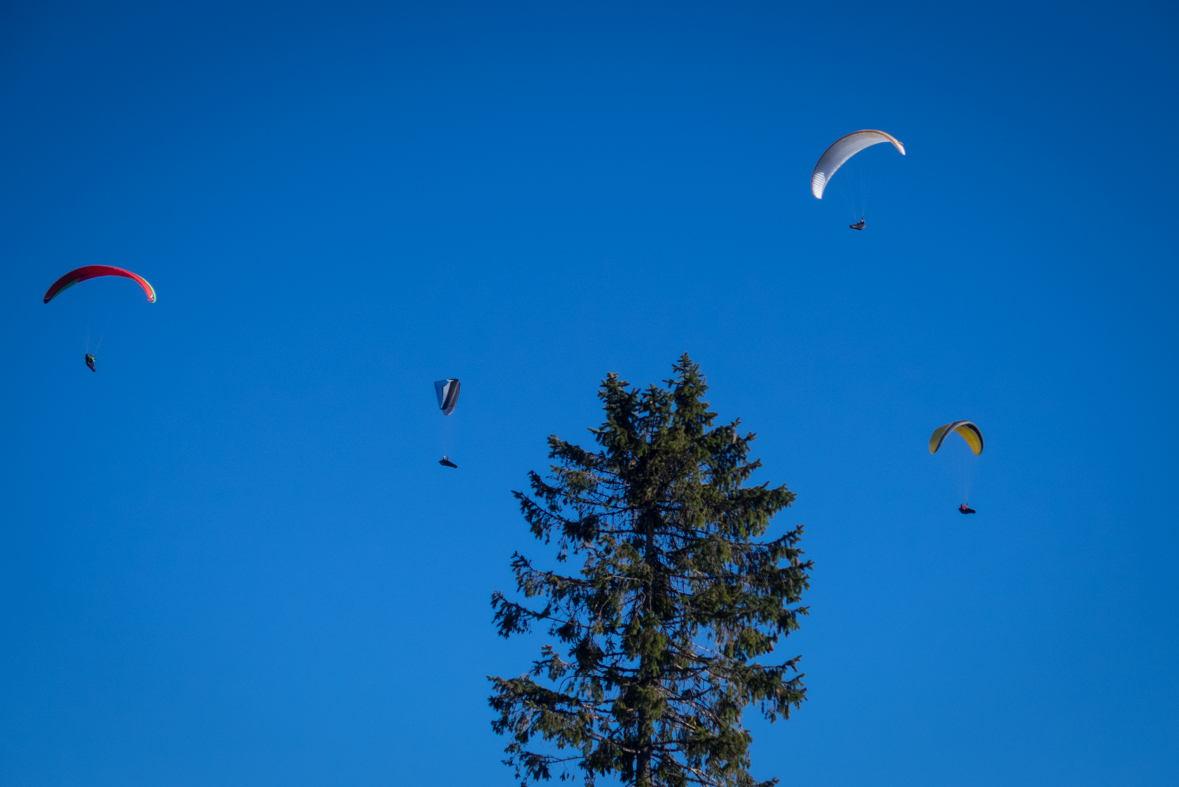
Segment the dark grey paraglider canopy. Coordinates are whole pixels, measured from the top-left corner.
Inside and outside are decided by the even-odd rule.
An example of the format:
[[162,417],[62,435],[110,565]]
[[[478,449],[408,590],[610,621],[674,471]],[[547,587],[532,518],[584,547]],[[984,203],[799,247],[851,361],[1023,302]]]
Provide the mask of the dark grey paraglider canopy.
[[450,415],[454,410],[457,404],[460,390],[460,381],[457,379],[447,379],[434,382],[439,406],[442,410],[444,415]]

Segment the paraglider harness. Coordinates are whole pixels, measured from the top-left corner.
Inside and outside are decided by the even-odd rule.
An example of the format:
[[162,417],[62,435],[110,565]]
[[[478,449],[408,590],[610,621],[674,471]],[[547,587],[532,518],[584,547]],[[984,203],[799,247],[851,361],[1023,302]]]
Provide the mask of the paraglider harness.
[[438,463],[443,466],[457,469],[457,465],[451,461],[449,459],[445,454],[442,459]]
[[964,514],[973,514],[977,513],[975,509],[969,508],[964,502],[958,509],[960,513]]
[[861,220],[855,224],[849,225],[849,228],[859,231],[861,231],[865,228],[866,224],[864,217],[861,217]]
[[94,354],[86,353],[85,356],[85,362],[87,366],[92,372],[96,372],[96,360]]

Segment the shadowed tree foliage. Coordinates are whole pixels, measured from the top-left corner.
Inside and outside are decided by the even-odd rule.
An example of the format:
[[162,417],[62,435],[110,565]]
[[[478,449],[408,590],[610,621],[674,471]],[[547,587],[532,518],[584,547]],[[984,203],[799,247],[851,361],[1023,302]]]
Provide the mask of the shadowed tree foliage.
[[542,570],[517,552],[511,560],[521,604],[496,591],[491,599],[499,631],[504,638],[542,625],[557,642],[544,645],[530,672],[512,679],[493,677],[494,730],[511,738],[505,751],[522,784],[552,778],[612,776],[638,787],[697,785],[768,787],[778,780],[757,781],[749,774],[751,734],[742,726],[742,709],[753,703],[772,722],[806,699],[796,657],[776,663],[764,659],[808,610],[799,605],[812,565],[797,546],[803,530],[799,525],[774,541],[758,542],[773,517],[795,499],[785,486],[744,485],[761,462],[747,459],[753,434],[737,435],[738,421],[714,428],[699,367],[684,354],[665,388],[634,389],[611,373],[600,389],[607,421],[593,432],[599,448],[593,452],[550,436],[551,475],[530,474],[531,493],[515,492],[532,533],[547,545],[555,539],[557,561],[579,565],[568,575]]

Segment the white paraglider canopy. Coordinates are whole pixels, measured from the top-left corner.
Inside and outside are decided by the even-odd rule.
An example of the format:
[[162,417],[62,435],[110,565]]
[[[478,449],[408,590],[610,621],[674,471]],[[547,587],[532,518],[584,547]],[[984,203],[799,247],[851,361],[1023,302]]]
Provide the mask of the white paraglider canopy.
[[901,142],[885,132],[877,130],[860,130],[847,135],[839,139],[826,150],[817,163],[812,174],[811,191],[816,198],[821,199],[827,184],[838,169],[856,154],[867,148],[880,143],[891,142],[901,154],[905,156],[905,149]]

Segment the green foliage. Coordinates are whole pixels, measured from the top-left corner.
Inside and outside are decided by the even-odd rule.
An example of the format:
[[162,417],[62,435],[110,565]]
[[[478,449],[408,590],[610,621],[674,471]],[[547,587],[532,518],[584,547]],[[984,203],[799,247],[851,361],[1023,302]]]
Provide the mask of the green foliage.
[[558,561],[580,560],[575,577],[539,569],[517,552],[511,562],[523,603],[515,603],[497,591],[491,598],[499,631],[505,638],[541,624],[561,645],[546,644],[529,672],[515,679],[492,677],[496,732],[510,737],[506,760],[524,785],[556,775],[563,781],[580,774],[587,785],[606,774],[640,787],[699,785],[768,787],[778,780],[759,782],[748,774],[750,733],[742,727],[742,709],[753,703],[772,722],[802,704],[806,690],[796,669],[798,657],[774,664],[760,662],[808,611],[799,605],[812,565],[798,548],[801,526],[770,542],[757,542],[773,516],[795,500],[785,486],[743,486],[761,463],[747,459],[753,434],[737,435],[738,421],[714,429],[700,368],[683,355],[665,388],[632,389],[611,373],[600,389],[607,421],[593,432],[600,449],[592,452],[550,436],[551,476],[530,473],[531,494],[515,492],[532,533],[547,545],[555,539]]

